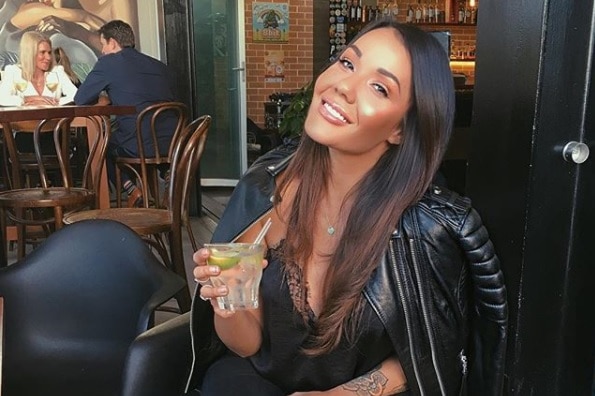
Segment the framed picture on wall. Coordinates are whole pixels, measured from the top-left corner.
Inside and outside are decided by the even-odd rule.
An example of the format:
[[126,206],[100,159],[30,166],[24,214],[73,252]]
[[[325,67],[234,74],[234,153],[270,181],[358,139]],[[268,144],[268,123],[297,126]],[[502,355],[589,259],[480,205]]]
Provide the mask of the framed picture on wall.
[[288,42],[289,32],[289,7],[288,3],[259,3],[255,2],[252,6],[253,24],[253,42],[272,42],[281,43]]

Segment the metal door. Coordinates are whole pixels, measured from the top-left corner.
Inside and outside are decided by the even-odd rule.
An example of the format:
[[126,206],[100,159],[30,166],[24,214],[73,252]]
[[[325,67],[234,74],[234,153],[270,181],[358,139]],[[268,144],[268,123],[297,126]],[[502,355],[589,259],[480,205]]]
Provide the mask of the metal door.
[[246,116],[246,100],[244,30],[244,0],[193,0],[192,5],[193,66],[196,106],[198,114],[210,114],[213,119],[201,165],[201,185],[206,186],[234,186],[247,167]]

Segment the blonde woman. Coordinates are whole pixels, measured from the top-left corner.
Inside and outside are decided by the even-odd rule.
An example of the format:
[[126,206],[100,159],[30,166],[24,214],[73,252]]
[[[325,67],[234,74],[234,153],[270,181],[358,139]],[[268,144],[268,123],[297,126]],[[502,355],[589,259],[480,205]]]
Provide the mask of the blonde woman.
[[[0,105],[7,106],[34,105],[59,105],[72,102],[77,89],[61,66],[54,67],[54,61],[51,43],[48,38],[37,32],[25,32],[22,37],[20,45],[20,64],[6,66],[3,78],[0,83]],[[50,73],[51,71],[59,86],[52,92],[52,85],[47,83],[51,78]]]
[[[65,72],[63,66],[55,66],[51,44],[48,38],[39,33],[31,31],[23,34],[20,44],[20,64],[7,65],[0,85],[0,105],[4,106],[55,105],[60,105],[72,102],[77,89]],[[21,152],[34,152],[32,134],[16,132],[15,139],[17,149]],[[46,154],[54,152],[52,134],[43,134],[41,143],[42,153]]]

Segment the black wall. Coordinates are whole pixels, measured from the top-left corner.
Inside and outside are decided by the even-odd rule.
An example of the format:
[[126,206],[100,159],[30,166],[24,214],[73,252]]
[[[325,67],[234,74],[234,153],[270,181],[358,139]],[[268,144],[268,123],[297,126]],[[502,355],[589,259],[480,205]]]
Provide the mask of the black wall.
[[500,0],[482,0],[477,31],[477,53],[471,145],[467,178],[467,192],[484,219],[501,260],[507,282],[510,313],[506,395],[590,395],[593,382],[593,360],[595,349],[595,288],[592,284],[595,276],[592,254],[595,216],[595,163],[593,157],[579,165],[562,160],[561,149],[569,141],[584,141],[594,150],[593,107],[591,81],[593,0],[537,0],[529,2],[504,2]]

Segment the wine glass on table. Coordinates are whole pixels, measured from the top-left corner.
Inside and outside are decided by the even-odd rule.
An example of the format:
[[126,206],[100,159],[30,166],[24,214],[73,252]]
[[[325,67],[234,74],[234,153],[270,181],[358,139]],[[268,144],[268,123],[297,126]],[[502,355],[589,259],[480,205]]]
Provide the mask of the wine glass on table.
[[52,97],[56,102],[56,104],[58,104],[59,98],[58,93],[59,95],[59,80],[57,74],[54,72],[48,72],[46,76],[46,80],[45,84],[47,88],[51,93],[52,91]]
[[25,90],[26,90],[29,82],[21,78],[17,78],[14,82],[14,88],[20,98],[23,99],[23,94]]

